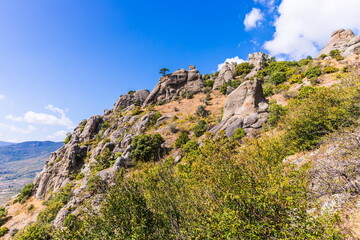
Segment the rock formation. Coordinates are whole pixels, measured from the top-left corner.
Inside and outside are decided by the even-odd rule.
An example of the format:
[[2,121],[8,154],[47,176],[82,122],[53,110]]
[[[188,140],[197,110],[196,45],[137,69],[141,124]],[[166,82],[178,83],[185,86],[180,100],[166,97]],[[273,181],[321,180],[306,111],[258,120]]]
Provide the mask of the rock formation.
[[237,64],[234,62],[230,63],[226,62],[222,67],[220,70],[218,77],[216,78],[214,82],[213,89],[219,89],[222,85],[226,83],[230,80],[234,78],[234,77],[233,73],[235,69]]
[[262,52],[257,52],[248,55],[248,61],[249,63],[254,65],[254,67],[250,73],[244,78],[246,79],[250,79],[250,78],[255,76],[257,72],[265,67],[269,60],[269,55],[266,54]]
[[124,95],[121,95],[115,104],[113,110],[115,112],[122,110],[132,105],[137,106],[141,106],[149,95],[150,94],[148,90],[140,90],[133,93],[129,93]]
[[360,50],[360,36],[355,37],[354,33],[350,30],[349,30],[340,29],[332,33],[331,38],[331,39],[325,47],[320,51],[319,55],[324,54],[328,54],[333,50],[338,50],[342,52],[344,57],[350,56]]
[[180,69],[171,74],[168,74],[160,78],[160,80],[143,104],[143,108],[149,105],[154,104],[160,101],[171,101],[174,97],[179,95],[183,92],[187,92],[191,94],[200,92],[204,85],[203,81],[202,76],[196,68],[192,65],[189,65],[190,70]]
[[243,83],[236,89],[228,95],[224,109],[223,117],[221,122],[212,128],[210,131],[214,133],[217,133],[223,129],[228,137],[232,136],[237,128],[243,128],[245,131],[250,132],[255,129],[261,128],[262,124],[266,122],[268,113],[267,115],[268,104],[263,95],[262,87],[260,81],[256,80],[252,81],[248,80]]

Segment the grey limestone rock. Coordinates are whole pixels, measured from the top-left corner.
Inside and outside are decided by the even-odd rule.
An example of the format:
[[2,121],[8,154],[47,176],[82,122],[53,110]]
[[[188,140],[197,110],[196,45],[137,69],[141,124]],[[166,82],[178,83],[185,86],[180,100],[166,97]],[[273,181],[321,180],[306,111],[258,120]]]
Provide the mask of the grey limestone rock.
[[250,78],[255,76],[258,71],[264,68],[269,61],[269,55],[266,54],[262,52],[257,52],[248,55],[248,61],[249,63],[254,65],[254,67],[250,73],[244,78],[246,79],[250,79]]
[[132,105],[137,106],[141,106],[144,102],[148,96],[150,94],[148,90],[140,90],[133,93],[126,94],[119,97],[119,98],[115,104],[113,110],[115,112],[120,111]]
[[154,104],[160,101],[167,101],[172,100],[175,96],[179,95],[181,91],[186,91],[190,93],[199,93],[204,86],[202,76],[199,72],[194,66],[190,65],[190,70],[181,69],[174,72],[175,73],[168,74],[160,78],[159,82],[150,94],[145,101],[142,106],[145,107],[149,105]]
[[350,48],[347,52],[347,49],[350,47],[349,44],[351,41],[353,46],[357,44],[353,42],[352,41],[355,37],[354,33],[350,30],[340,29],[332,33],[330,41],[327,44],[320,52],[319,55],[326,54],[328,55],[332,50],[338,50],[342,52],[346,52],[347,57],[348,56],[354,53]]
[[234,78],[234,77],[233,73],[235,69],[237,64],[234,62],[230,63],[225,63],[220,70],[218,77],[216,78],[214,82],[213,89],[219,89],[222,85],[226,83],[230,80]]

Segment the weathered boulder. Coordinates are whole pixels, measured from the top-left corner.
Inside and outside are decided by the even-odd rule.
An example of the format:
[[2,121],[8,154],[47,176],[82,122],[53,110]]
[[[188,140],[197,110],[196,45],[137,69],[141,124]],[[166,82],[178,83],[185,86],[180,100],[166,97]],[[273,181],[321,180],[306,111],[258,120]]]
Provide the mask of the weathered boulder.
[[262,52],[257,52],[248,55],[248,61],[249,63],[254,65],[254,67],[250,73],[244,78],[246,79],[250,79],[250,78],[255,76],[258,71],[264,68],[269,61],[269,55],[266,54]]
[[228,95],[225,105],[224,110],[222,121],[211,129],[210,132],[217,133],[223,129],[228,137],[232,136],[237,128],[242,128],[248,132],[257,129],[261,128],[262,124],[266,122],[268,113],[267,114],[268,104],[266,100],[263,95],[263,92],[261,84],[259,80],[255,79],[253,82],[249,80],[244,82],[236,89]]
[[219,72],[219,74],[217,78],[216,78],[214,82],[213,89],[219,89],[222,85],[226,83],[230,80],[234,78],[234,77],[233,73],[236,67],[237,63],[234,62],[230,63],[226,62],[222,67]]
[[332,33],[330,41],[327,44],[320,52],[319,55],[324,54],[328,54],[333,50],[339,50],[342,52],[346,51],[348,44],[355,36],[353,32],[350,30],[340,29]]
[[345,50],[342,55],[345,57],[347,57],[354,54],[358,53],[360,50],[360,35],[359,35],[355,37],[347,44],[347,48]]
[[149,95],[151,93],[147,90],[140,90],[133,93],[130,93],[120,96],[114,106],[113,110],[114,112],[119,111],[128,107],[132,105],[139,106],[141,106]]
[[196,68],[192,65],[190,65],[190,70],[181,69],[174,72],[175,73],[168,74],[160,78],[160,80],[143,104],[143,108],[149,105],[154,104],[160,101],[168,101],[172,100],[176,96],[177,96],[183,91],[191,93],[199,93],[204,86],[202,76]]

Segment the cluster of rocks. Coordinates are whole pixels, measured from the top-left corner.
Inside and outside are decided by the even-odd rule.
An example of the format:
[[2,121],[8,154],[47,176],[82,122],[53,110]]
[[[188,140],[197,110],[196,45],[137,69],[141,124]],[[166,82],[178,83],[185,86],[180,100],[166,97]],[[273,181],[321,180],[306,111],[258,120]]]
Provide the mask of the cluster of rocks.
[[[234,72],[237,65],[237,63],[233,62],[230,63],[226,62],[221,68],[218,76],[215,80],[214,82],[213,89],[218,89],[223,85],[227,83],[235,78]],[[259,70],[263,69],[267,64],[269,61],[269,55],[266,54],[262,52],[257,52],[248,55],[248,63],[249,63],[255,66],[254,67],[251,72],[247,75],[246,75],[244,79],[247,80],[253,78]],[[230,92],[232,91],[227,91]]]
[[178,96],[182,93],[194,94],[200,92],[204,86],[202,76],[196,68],[192,65],[190,65],[188,70],[182,69],[178,70],[173,73],[165,75],[161,77],[159,82],[152,91],[143,104],[143,107],[160,102],[165,101],[169,101],[173,100],[177,96]]
[[319,55],[325,54],[329,54],[331,50],[339,50],[345,58],[356,53],[360,50],[360,35],[356,36],[354,34],[351,30],[340,29],[332,33],[331,38],[331,39],[324,48],[320,51]]
[[116,112],[124,110],[125,112],[127,109],[128,108],[132,108],[136,106],[141,106],[147,98],[149,96],[150,92],[147,90],[140,90],[135,92],[126,94],[119,97],[113,108],[113,111]]

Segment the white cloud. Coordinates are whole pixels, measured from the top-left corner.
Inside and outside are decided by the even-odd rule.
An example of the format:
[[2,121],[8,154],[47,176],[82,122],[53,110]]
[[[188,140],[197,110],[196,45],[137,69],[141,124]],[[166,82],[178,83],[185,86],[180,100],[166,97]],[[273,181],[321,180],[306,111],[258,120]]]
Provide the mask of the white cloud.
[[12,121],[19,122],[27,122],[29,123],[40,124],[58,126],[65,126],[69,128],[73,128],[73,122],[66,116],[65,111],[59,108],[57,108],[51,105],[48,105],[44,108],[58,114],[60,116],[51,115],[53,114],[42,113],[38,113],[31,111],[26,112],[23,116],[15,116],[11,114],[7,115],[5,118]]
[[254,0],[255,3],[258,3],[266,7],[268,7],[270,11],[274,10],[275,6],[275,0]]
[[316,56],[321,48],[330,40],[330,36],[332,32],[341,28],[354,30],[356,32],[360,32],[360,23],[358,19],[360,8],[360,1],[358,0],[306,0],[283,0],[278,9],[280,15],[275,22],[276,31],[273,40],[269,41],[264,44],[264,48],[268,50],[271,55],[277,56],[282,55],[292,59],[298,59],[303,58],[309,55]]
[[245,60],[241,59],[237,56],[232,58],[228,58],[223,62],[224,63],[218,64],[218,72],[226,62],[230,63],[234,62],[238,64],[245,62]]
[[47,139],[56,140],[61,140],[65,139],[66,135],[68,132],[64,130],[59,130],[61,131],[58,131],[54,133],[51,135],[47,136]]
[[0,100],[4,100],[5,99],[5,95],[1,94],[0,95]]
[[27,128],[26,129],[20,128],[16,126],[7,124],[0,123],[0,129],[8,130],[14,132],[20,133],[23,134],[30,134],[34,132],[34,131],[38,129],[37,128],[31,125],[27,126]]
[[252,10],[250,13],[246,14],[244,21],[245,28],[246,30],[250,30],[257,27],[264,18],[264,16],[260,9],[256,8],[252,8]]

